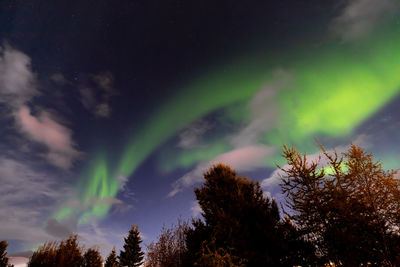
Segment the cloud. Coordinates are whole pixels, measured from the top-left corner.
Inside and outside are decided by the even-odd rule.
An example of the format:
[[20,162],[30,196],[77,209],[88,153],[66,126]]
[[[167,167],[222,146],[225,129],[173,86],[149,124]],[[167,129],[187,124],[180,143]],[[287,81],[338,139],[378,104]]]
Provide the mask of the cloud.
[[203,136],[206,132],[212,128],[212,127],[211,123],[203,119],[201,119],[184,128],[179,134],[179,138],[178,147],[185,149],[188,149],[197,147],[201,146],[200,142]]
[[74,161],[81,153],[77,150],[71,136],[72,132],[68,128],[57,122],[51,114],[45,111],[41,111],[38,117],[33,116],[30,110],[27,106],[23,105],[16,112],[15,116],[18,129],[30,139],[34,141],[45,145],[49,151],[45,157],[54,165],[64,169],[69,169]]
[[[88,247],[95,245],[99,246],[105,255],[112,249],[112,245],[109,240],[116,242],[122,241],[122,234],[110,229],[104,229],[99,226],[95,218],[89,218],[88,225],[78,225],[78,217],[72,216],[61,221],[49,217],[59,205],[61,201],[68,198],[74,192],[72,187],[62,181],[59,173],[53,172],[45,172],[41,168],[33,166],[29,158],[25,158],[23,154],[13,157],[9,157],[0,156],[0,179],[1,183],[0,190],[0,238],[10,240],[20,240],[24,245],[25,249],[35,247],[47,241],[64,239],[72,233],[78,233],[81,242]],[[83,211],[87,208],[93,207],[98,204],[108,204],[119,207],[123,204],[121,200],[109,197],[100,199],[92,198],[85,204],[77,200],[73,204],[71,201],[69,207],[73,209],[80,209]]]
[[0,190],[0,234],[1,238],[11,240],[21,240],[32,245],[50,240],[54,237],[45,230],[42,224],[43,218],[50,213],[59,200],[64,198],[71,192],[70,187],[58,180],[53,179],[60,176],[40,171],[24,162],[24,158],[20,154],[19,158],[4,157],[0,155],[0,179],[1,183]]
[[33,97],[39,94],[38,90],[36,88],[36,81],[34,73],[31,70],[31,61],[28,55],[14,49],[7,44],[0,48],[0,103],[2,103],[15,108],[20,106],[26,103]]
[[14,256],[9,258],[9,264],[10,264],[15,267],[26,267],[29,261],[29,258],[27,257],[18,257]]
[[81,99],[80,99],[83,106],[97,117],[105,118],[110,116],[111,112],[110,100],[112,96],[116,94],[116,90],[113,86],[114,76],[109,72],[103,72],[96,75],[93,75],[91,81],[92,79],[93,86],[84,86],[79,90]]
[[291,75],[281,69],[274,72],[274,79],[270,82],[264,85],[253,97],[249,102],[248,106],[251,112],[251,118],[249,123],[244,126],[241,130],[230,138],[230,143],[236,147],[252,145],[259,143],[261,134],[275,125],[279,109],[278,109],[276,97],[279,90],[288,88],[292,79]]
[[95,106],[95,108],[94,113],[99,117],[109,117],[109,116],[111,112],[111,108],[109,104],[107,103],[101,103]]
[[50,79],[54,82],[60,85],[63,85],[69,82],[67,80],[62,73],[56,73],[52,75],[51,75]]
[[72,233],[72,231],[66,226],[57,221],[56,219],[52,218],[48,220],[45,227],[45,231],[51,235],[58,238],[63,239],[68,238]]
[[87,247],[87,248],[95,246],[98,247],[99,251],[104,258],[108,256],[108,255],[115,245],[116,242],[119,243],[122,241],[125,236],[125,231],[115,231],[115,229],[111,229],[105,228],[99,225],[98,221],[93,219],[89,224],[81,226],[78,231],[79,235],[79,242]]
[[44,157],[52,164],[63,169],[67,169],[71,167],[74,160],[78,158],[81,153],[75,148],[75,144],[72,140],[72,131],[60,123],[56,118],[54,114],[52,116],[49,112],[41,111],[38,117],[32,115],[28,104],[31,104],[34,97],[40,94],[37,88],[37,82],[34,74],[31,69],[31,61],[28,55],[14,49],[8,45],[4,45],[4,47],[0,47],[0,102],[5,105],[15,122],[15,127],[17,131],[21,133],[31,141],[45,145],[48,150]]
[[198,202],[199,201],[194,201],[193,200],[192,205],[190,209],[192,213],[193,218],[194,217],[198,217],[203,211],[201,207]]
[[113,86],[114,77],[111,72],[105,71],[107,72],[103,72],[96,75],[94,75],[93,80],[97,83],[98,87],[102,89],[106,92],[112,95],[113,94],[115,93]]
[[366,36],[370,33],[381,23],[385,20],[393,16],[399,7],[398,1],[394,0],[349,0],[347,4],[340,15],[333,20],[330,26],[331,31],[343,41],[348,42],[354,41]]
[[[277,114],[279,110],[276,101],[277,91],[287,89],[293,79],[290,74],[282,70],[277,70],[274,74],[274,79],[270,82],[264,85],[253,97],[248,103],[251,114],[250,121],[241,128],[234,134],[227,138],[234,148],[227,152],[219,155],[209,162],[204,162],[200,163],[191,171],[187,173],[173,183],[172,188],[168,195],[170,198],[184,189],[202,181],[203,173],[212,165],[218,163],[222,163],[230,166],[238,171],[251,171],[264,166],[266,157],[275,153],[276,148],[262,144],[260,138],[263,133],[275,125]],[[184,140],[188,140],[187,143],[191,144],[192,140],[198,140],[197,134],[203,134],[205,126],[188,128],[192,130],[187,132]]]
[[173,183],[173,188],[168,195],[170,197],[174,196],[185,188],[189,187],[193,185],[202,181],[202,175],[208,168],[214,164],[220,163],[225,164],[230,166],[238,171],[248,171],[256,169],[264,166],[266,157],[273,154],[275,152],[275,148],[269,146],[261,145],[253,146],[241,147],[219,155],[209,162],[200,164],[191,171],[187,173]]

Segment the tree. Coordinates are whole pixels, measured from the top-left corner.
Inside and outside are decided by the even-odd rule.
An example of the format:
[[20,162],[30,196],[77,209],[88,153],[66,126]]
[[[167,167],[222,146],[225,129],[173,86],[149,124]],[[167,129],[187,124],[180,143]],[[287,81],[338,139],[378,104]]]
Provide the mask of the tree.
[[138,228],[138,226],[132,225],[127,238],[124,238],[125,243],[123,247],[125,249],[124,250],[120,252],[119,260],[121,265],[124,266],[133,267],[140,266],[143,262],[144,254],[141,249],[140,244],[142,242]]
[[[204,174],[205,182],[203,186],[195,190],[196,197],[202,210],[203,220],[193,221],[194,229],[187,230],[187,239],[188,257],[193,265],[194,261],[199,263],[213,255],[229,255],[233,265],[260,266],[282,266],[282,261],[287,253],[284,249],[288,247],[285,243],[285,235],[281,224],[279,211],[276,202],[264,196],[259,184],[248,180],[247,178],[237,177],[236,172],[228,166],[217,164]],[[212,244],[208,243],[213,240]]]
[[201,255],[198,260],[195,264],[195,266],[208,267],[245,267],[241,260],[236,257],[232,255],[224,249],[215,247],[215,237],[209,242],[204,241],[202,245]]
[[156,243],[152,242],[147,246],[147,254],[145,262],[145,266],[152,267],[178,267],[183,266],[183,263],[186,251],[185,240],[185,233],[188,228],[188,223],[184,222],[179,219],[177,225],[174,225],[169,228],[162,226],[161,233]]
[[117,259],[115,247],[113,249],[107,258],[105,263],[105,267],[118,267],[119,265],[119,263]]
[[[283,171],[281,188],[287,199],[286,204],[290,211],[289,215],[305,238],[313,243],[320,256],[326,263],[330,261],[338,265],[355,266],[372,264],[382,266],[394,266],[399,247],[400,205],[400,187],[399,180],[394,177],[395,172],[383,170],[381,163],[373,161],[372,154],[366,154],[359,146],[351,145],[350,149],[340,156],[335,152],[329,153],[321,145],[322,155],[318,160],[310,162],[305,155],[301,155],[295,148],[284,147],[284,155],[289,167],[281,168]],[[326,166],[322,166],[322,162],[326,162]]]
[[38,248],[32,255],[29,260],[28,265],[28,267],[39,267],[43,266],[50,267],[57,267],[57,256],[58,244],[55,242],[48,242]]
[[103,265],[103,260],[97,248],[89,248],[85,253],[83,257],[83,267],[102,267]]
[[9,260],[7,256],[6,250],[8,246],[8,245],[7,241],[3,240],[4,241],[0,241],[0,267],[9,267],[10,265],[8,264]]
[[83,258],[82,254],[83,248],[78,246],[77,239],[77,235],[71,235],[67,240],[63,241],[59,244],[56,242],[48,242],[38,248],[33,254],[30,258],[28,263],[28,267],[41,267],[39,266],[53,267],[82,266],[83,262]]
[[78,245],[77,239],[77,235],[72,235],[66,240],[61,242],[59,245],[57,252],[57,257],[56,261],[58,267],[81,266],[83,263],[83,255],[82,257],[83,248]]

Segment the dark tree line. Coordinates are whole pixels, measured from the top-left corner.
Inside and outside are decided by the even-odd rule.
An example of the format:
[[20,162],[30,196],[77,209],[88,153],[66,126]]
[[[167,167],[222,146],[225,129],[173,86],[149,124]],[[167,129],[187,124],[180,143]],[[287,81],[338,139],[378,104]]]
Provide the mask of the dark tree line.
[[[258,182],[251,181],[244,177],[240,177],[228,166],[218,164],[209,169],[204,175],[204,184],[195,190],[196,198],[202,210],[202,218],[192,220],[191,225],[179,219],[178,224],[169,228],[163,227],[157,241],[153,242],[147,246],[147,253],[145,258],[140,246],[142,242],[137,225],[131,227],[119,257],[114,248],[105,261],[105,267],[135,266],[156,267],[179,267],[200,266],[204,267],[315,266],[400,266],[400,184],[393,171],[385,171],[379,161],[374,161],[372,155],[366,153],[359,147],[352,145],[347,152],[339,155],[335,152],[329,153],[322,147],[321,158],[312,162],[294,148],[284,147],[283,155],[287,162],[287,166],[281,169],[281,188],[285,198],[280,211],[275,200],[265,196]],[[34,252],[28,266],[101,266],[102,262],[101,256],[94,247],[86,251],[77,245],[77,236],[73,236],[60,243],[47,243]],[[0,241],[0,267],[8,265],[5,249],[8,244]]]
[[[57,242],[47,242],[35,251],[29,260],[28,267],[72,267],[103,267],[103,260],[97,248],[90,248],[86,251],[77,243],[77,235],[73,235],[66,240],[58,244]],[[104,264],[105,267],[135,267],[140,266],[143,262],[144,254],[141,249],[140,245],[142,241],[140,237],[140,234],[137,226],[133,225],[130,230],[127,237],[124,239],[125,243],[119,256],[117,256],[115,248],[111,251]]]
[[[281,168],[282,173],[280,186],[285,197],[280,214],[276,201],[265,197],[258,183],[239,176],[229,167],[220,164],[213,167],[204,174],[205,181],[202,187],[195,190],[195,194],[202,210],[202,219],[193,220],[192,226],[184,229],[185,242],[181,246],[180,251],[184,251],[179,261],[175,260],[173,264],[165,264],[161,259],[174,251],[167,245],[160,251],[160,246],[148,246],[147,266],[161,267],[170,266],[400,266],[400,183],[395,171],[385,171],[379,161],[374,161],[372,156],[359,147],[352,145],[346,153],[340,154],[327,152],[321,145],[321,157],[316,161],[311,161],[294,148],[284,147],[283,155],[287,162],[286,168]],[[174,239],[173,232],[163,229],[157,244]]]

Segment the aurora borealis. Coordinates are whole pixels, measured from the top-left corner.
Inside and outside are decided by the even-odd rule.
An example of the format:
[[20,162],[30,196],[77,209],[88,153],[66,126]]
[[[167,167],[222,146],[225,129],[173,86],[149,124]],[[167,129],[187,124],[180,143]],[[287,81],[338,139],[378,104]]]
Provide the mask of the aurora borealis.
[[[193,189],[201,180],[201,172],[213,163],[219,161],[233,165],[239,172],[262,181],[270,176],[282,161],[280,153],[283,144],[294,145],[302,152],[313,155],[318,149],[316,139],[329,149],[346,146],[351,142],[359,142],[382,160],[387,168],[399,168],[397,147],[400,141],[397,135],[400,125],[397,108],[400,97],[400,39],[398,1],[386,0],[371,10],[371,0],[347,0],[338,6],[331,1],[321,2],[289,1],[285,3],[253,3],[245,7],[237,1],[226,1],[211,9],[197,3],[178,5],[178,1],[144,3],[123,1],[114,5],[104,0],[95,8],[88,4],[71,5],[64,3],[3,5],[0,22],[5,25],[0,66],[0,89],[0,101],[2,112],[12,114],[1,118],[3,126],[1,159],[6,162],[14,161],[33,173],[30,177],[49,176],[44,190],[35,197],[35,219],[30,223],[41,233],[28,238],[8,236],[15,251],[30,249],[46,238],[61,238],[53,233],[62,230],[81,233],[88,244],[101,243],[106,249],[128,225],[138,222],[149,242],[157,235],[157,226],[174,222],[176,216],[191,217],[194,205]],[[2,201],[16,210],[26,202],[10,199]],[[279,193],[275,184],[263,189],[274,195]],[[9,171],[0,161],[0,171],[10,176],[17,171]],[[26,107],[31,117],[24,118],[17,112]],[[41,34],[52,41],[37,42],[36,36]],[[49,221],[56,221],[56,229],[49,234]],[[59,22],[65,34],[52,27],[55,21]],[[27,23],[38,16],[42,17],[39,24]],[[30,14],[24,23],[20,17],[25,12]],[[53,11],[60,16],[43,16]],[[16,76],[28,73],[34,78]],[[21,216],[4,223],[10,225]],[[24,71],[7,72],[7,68]],[[63,25],[62,19],[70,22]]]
[[[291,81],[279,91],[276,100],[281,111],[277,124],[271,127],[266,124],[261,142],[267,145],[278,147],[284,142],[293,144],[305,151],[312,153],[317,149],[312,137],[327,136],[335,138],[344,138],[352,134],[357,127],[396,96],[400,89],[400,52],[396,46],[400,41],[400,36],[390,32],[356,48],[351,44],[335,46],[328,44],[311,51],[297,51],[301,57],[306,54],[306,58],[298,59],[293,55],[293,62],[288,62],[281,68],[289,73]],[[91,197],[100,198],[113,197],[117,194],[118,182],[115,177],[122,174],[127,177],[132,176],[137,168],[155,149],[188,124],[211,113],[236,104],[249,101],[254,94],[274,78],[273,72],[275,68],[266,54],[265,59],[250,59],[246,62],[240,61],[219,68],[194,80],[182,89],[150,116],[141,131],[133,135],[122,155],[115,171],[107,172],[107,163],[103,160],[98,162],[90,174],[83,197],[86,203]],[[196,155],[191,163],[210,160],[219,154],[229,151],[231,147],[221,141],[213,145],[215,153],[203,149],[202,157],[190,150],[184,153],[177,165],[188,167],[191,155]],[[92,208],[91,213],[96,216],[103,216],[107,214],[109,205],[99,204]],[[267,159],[266,166],[273,167],[275,163],[274,160]],[[197,104],[193,103],[187,99],[195,99]]]

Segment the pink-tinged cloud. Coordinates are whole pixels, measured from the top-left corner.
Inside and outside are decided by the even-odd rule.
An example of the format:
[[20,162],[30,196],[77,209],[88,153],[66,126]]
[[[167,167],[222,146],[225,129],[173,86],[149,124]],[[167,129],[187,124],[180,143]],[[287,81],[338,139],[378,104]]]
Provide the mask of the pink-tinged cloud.
[[218,156],[214,159],[212,161],[213,164],[220,163],[228,165],[237,170],[242,171],[246,171],[254,169],[260,167],[264,166],[265,162],[265,157],[272,154],[275,150],[275,148],[263,145],[257,146],[249,146],[237,148],[228,152],[222,154]]
[[167,195],[171,197],[183,190],[183,188],[191,186],[202,181],[202,177],[204,172],[214,164],[222,163],[228,165],[234,169],[238,171],[250,171],[264,166],[266,157],[271,155],[275,152],[275,148],[273,147],[262,145],[256,145],[250,146],[240,147],[219,155],[209,162],[199,164],[196,168],[186,174],[174,182],[172,191]]
[[15,115],[19,129],[23,133],[29,138],[34,141],[42,144],[46,146],[49,152],[45,156],[49,161],[55,165],[64,169],[70,168],[74,160],[81,155],[79,151],[75,149],[75,145],[72,139],[70,130],[53,119],[50,114],[44,111],[41,112],[38,117],[33,116],[30,110],[27,106],[23,105],[18,110]]
[[35,76],[30,67],[31,59],[25,54],[12,48],[8,44],[3,47],[0,46],[0,103],[5,103],[12,107],[20,106],[30,100],[35,95],[39,94],[35,86]]

